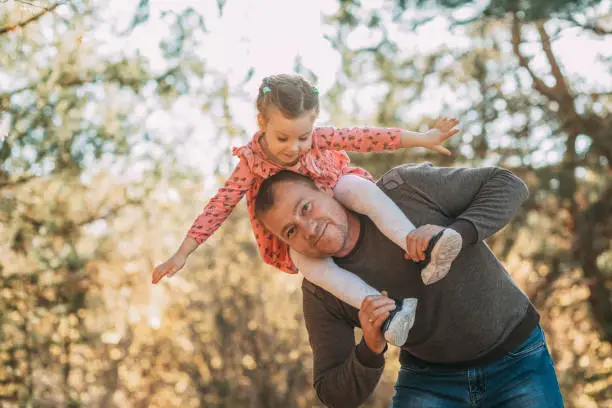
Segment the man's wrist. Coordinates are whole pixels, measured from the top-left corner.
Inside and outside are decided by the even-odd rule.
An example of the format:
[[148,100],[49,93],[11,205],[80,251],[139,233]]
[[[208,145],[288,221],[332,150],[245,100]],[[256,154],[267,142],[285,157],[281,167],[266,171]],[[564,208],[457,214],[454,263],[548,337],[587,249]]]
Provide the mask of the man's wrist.
[[457,219],[455,222],[448,226],[448,228],[453,229],[461,235],[462,239],[462,248],[465,248],[466,246],[475,244],[478,240],[478,234],[476,229],[474,225],[470,221],[462,219]]
[[361,342],[356,346],[355,353],[358,360],[362,365],[371,368],[380,368],[384,366],[384,354],[389,346],[385,345],[384,349],[380,353],[376,353],[369,348],[366,343],[364,339],[362,338]]

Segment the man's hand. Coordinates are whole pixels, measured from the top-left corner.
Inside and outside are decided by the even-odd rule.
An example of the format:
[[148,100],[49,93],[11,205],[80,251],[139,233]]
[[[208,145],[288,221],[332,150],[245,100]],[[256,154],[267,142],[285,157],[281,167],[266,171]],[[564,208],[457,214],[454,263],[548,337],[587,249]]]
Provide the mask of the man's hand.
[[374,353],[379,354],[383,352],[386,346],[386,342],[381,329],[382,325],[392,310],[396,309],[395,301],[389,297],[387,292],[383,291],[381,295],[366,297],[363,301],[358,315],[361,325],[364,340],[369,349]]
[[165,262],[159,265],[154,269],[152,277],[152,283],[155,284],[165,276],[171,277],[177,272],[182,269],[186,262],[186,257],[179,253],[177,253]]
[[440,144],[457,133],[458,133],[460,129],[453,129],[459,123],[458,119],[443,117],[435,124],[434,128],[426,132],[425,133],[423,139],[422,146],[445,155],[451,155],[450,151]]
[[411,231],[406,237],[406,245],[407,251],[405,255],[405,259],[414,261],[415,262],[419,262],[425,260],[426,258],[425,252],[431,238],[436,234],[444,229],[443,227],[435,225],[428,224]]

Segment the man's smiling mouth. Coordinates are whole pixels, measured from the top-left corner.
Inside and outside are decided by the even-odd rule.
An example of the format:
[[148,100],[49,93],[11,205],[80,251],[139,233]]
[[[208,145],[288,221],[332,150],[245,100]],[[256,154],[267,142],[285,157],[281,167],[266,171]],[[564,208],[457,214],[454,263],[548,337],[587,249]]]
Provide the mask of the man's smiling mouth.
[[324,234],[328,225],[327,221],[320,229],[320,230],[315,239],[313,243],[313,246],[316,246]]

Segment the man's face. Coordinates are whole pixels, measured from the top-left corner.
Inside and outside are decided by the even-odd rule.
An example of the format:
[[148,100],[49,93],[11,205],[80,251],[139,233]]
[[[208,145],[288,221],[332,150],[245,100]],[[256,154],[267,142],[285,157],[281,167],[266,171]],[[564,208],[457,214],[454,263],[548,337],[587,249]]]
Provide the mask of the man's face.
[[315,258],[333,256],[343,249],[348,237],[348,218],[346,210],[333,198],[327,194],[303,183],[286,181],[275,184],[273,192],[275,200],[274,206],[259,217],[267,229],[285,242],[296,251],[304,255]]

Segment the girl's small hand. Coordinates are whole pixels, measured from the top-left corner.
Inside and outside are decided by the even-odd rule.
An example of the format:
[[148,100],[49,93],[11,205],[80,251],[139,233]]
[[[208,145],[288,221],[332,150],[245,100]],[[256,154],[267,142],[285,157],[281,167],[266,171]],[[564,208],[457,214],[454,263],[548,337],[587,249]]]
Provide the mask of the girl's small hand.
[[451,118],[443,117],[435,124],[434,128],[425,133],[423,147],[433,150],[446,155],[451,155],[450,151],[441,145],[441,143],[459,132],[459,129],[454,129],[459,122],[456,118]]
[[154,269],[152,277],[152,283],[155,284],[157,283],[165,276],[171,277],[176,273],[183,268],[186,262],[186,257],[179,254],[175,254],[168,260],[162,264],[159,265]]

